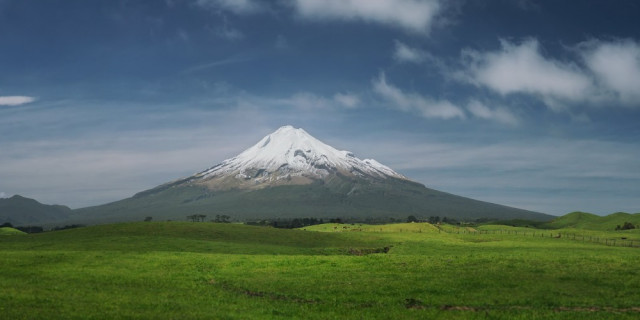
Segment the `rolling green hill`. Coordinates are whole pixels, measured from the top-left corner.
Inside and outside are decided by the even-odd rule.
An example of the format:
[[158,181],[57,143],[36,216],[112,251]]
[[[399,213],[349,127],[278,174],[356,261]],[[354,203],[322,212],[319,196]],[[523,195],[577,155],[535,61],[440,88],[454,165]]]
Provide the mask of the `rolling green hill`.
[[615,230],[617,226],[623,226],[625,222],[629,222],[636,226],[640,227],[640,213],[632,214],[619,212],[605,216],[600,216],[589,213],[581,212],[573,212],[555,219],[544,224],[543,227],[558,229],[561,228],[570,228],[596,230]]
[[36,247],[40,250],[91,250],[97,248],[101,250],[136,251],[161,251],[248,254],[330,254],[343,253],[350,247],[372,248],[384,244],[367,238],[354,240],[343,234],[310,233],[299,230],[288,230],[233,224],[196,223],[188,222],[148,222],[144,223],[131,223],[109,224],[28,235],[30,236],[22,240],[7,240],[6,246],[11,247],[12,243]]

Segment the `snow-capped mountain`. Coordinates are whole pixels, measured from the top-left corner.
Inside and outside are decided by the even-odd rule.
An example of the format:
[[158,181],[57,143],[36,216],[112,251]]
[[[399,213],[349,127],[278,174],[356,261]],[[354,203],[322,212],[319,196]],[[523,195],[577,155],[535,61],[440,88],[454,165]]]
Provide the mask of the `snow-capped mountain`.
[[85,223],[128,221],[139,221],[151,215],[154,220],[183,219],[186,215],[204,214],[210,217],[223,214],[239,220],[317,217],[315,218],[334,218],[339,217],[352,219],[386,221],[391,218],[404,220],[409,215],[424,218],[435,216],[462,219],[488,218],[493,219],[522,219],[545,220],[551,216],[471,199],[428,188],[371,159],[361,160],[348,151],[340,151],[316,139],[303,130],[288,126],[284,126],[260,140],[257,144],[215,166],[186,178],[177,180],[140,192],[129,198],[99,206],[74,210],[76,223]]
[[196,174],[188,179],[192,183],[201,183],[216,189],[241,186],[258,188],[270,185],[295,184],[305,184],[338,173],[347,176],[369,179],[383,179],[392,178],[403,179],[407,178],[388,167],[372,159],[361,160],[348,151],[340,151],[326,144],[315,138],[302,129],[289,126],[284,126],[266,136],[253,146],[234,157],[226,160],[211,168]]

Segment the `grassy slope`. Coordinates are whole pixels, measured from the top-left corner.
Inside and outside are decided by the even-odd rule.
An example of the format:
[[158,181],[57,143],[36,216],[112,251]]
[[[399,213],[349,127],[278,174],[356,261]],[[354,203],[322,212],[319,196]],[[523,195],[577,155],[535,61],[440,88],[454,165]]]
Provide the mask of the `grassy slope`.
[[621,226],[626,222],[630,222],[635,225],[640,225],[640,214],[616,213],[605,216],[598,216],[593,214],[581,212],[573,212],[555,219],[545,224],[546,227],[555,228],[569,228],[595,230],[615,230],[616,226],[620,225]]
[[[200,318],[204,319],[299,318],[312,319],[345,318],[386,319],[395,318],[436,318],[573,319],[578,318],[637,319],[640,297],[640,272],[637,268],[640,249],[612,247],[562,239],[528,237],[498,234],[458,234],[441,232],[430,224],[401,224],[381,226],[353,225],[320,225],[298,230],[282,230],[226,224],[194,223],[135,223],[100,226],[0,239],[0,311],[3,317],[14,319],[95,318]],[[375,248],[391,245],[390,253],[360,256],[348,255],[348,248]]]

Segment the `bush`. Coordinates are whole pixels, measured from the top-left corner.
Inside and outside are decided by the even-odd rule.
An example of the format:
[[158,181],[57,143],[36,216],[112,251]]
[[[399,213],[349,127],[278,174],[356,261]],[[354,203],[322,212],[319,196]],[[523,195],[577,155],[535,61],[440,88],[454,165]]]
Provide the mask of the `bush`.
[[636,227],[630,222],[625,222],[622,227],[619,225],[618,224],[615,230],[626,230],[635,229]]

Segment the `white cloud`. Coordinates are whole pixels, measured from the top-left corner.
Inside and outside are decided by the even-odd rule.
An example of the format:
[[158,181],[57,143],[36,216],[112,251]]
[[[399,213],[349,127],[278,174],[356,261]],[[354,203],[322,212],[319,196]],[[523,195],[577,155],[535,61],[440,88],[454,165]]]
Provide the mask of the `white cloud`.
[[244,34],[239,30],[231,27],[225,24],[225,25],[216,29],[215,30],[215,34],[219,37],[225,39],[234,41],[235,40],[240,40],[244,38]]
[[259,2],[252,0],[197,0],[196,4],[202,7],[210,9],[218,9],[227,10],[239,15],[246,14],[251,14],[260,12],[264,10],[263,5]]
[[8,198],[8,195],[4,192],[0,192],[0,198]]
[[0,106],[16,106],[25,104],[33,102],[36,100],[34,97],[24,96],[0,96]]
[[[578,55],[574,61],[559,61],[542,55],[538,41],[534,39],[529,39],[519,44],[501,40],[501,50],[482,52],[471,50],[463,51],[463,70],[458,72],[447,71],[454,79],[487,88],[501,95],[520,94],[532,95],[541,101],[552,110],[570,112],[571,108],[583,106],[617,106],[640,107],[640,52],[640,44],[632,40],[614,40],[610,41],[592,40],[581,43],[566,51]],[[481,110],[475,107],[476,112]]]
[[374,91],[392,104],[397,109],[407,112],[415,112],[426,118],[440,118],[444,119],[461,118],[465,118],[464,111],[447,100],[436,100],[414,93],[406,93],[391,84],[387,83],[385,74],[381,72],[380,76],[372,81]]
[[538,40],[530,39],[518,45],[501,40],[502,48],[495,52],[488,52],[466,51],[464,55],[467,59],[466,64],[467,68],[462,78],[471,83],[491,89],[503,95],[518,93],[533,94],[543,99],[550,107],[555,109],[560,107],[564,101],[579,101],[585,98],[593,88],[591,79],[574,64],[561,62],[543,57],[539,50]]
[[605,93],[604,94],[625,105],[633,105],[640,106],[640,45],[636,42],[629,40],[625,40],[606,42],[596,40],[592,40],[578,45],[581,54],[587,66],[593,73],[596,77],[597,82]]
[[492,109],[481,102],[476,100],[471,100],[467,106],[467,110],[476,117],[489,120],[496,121],[501,123],[516,126],[519,122],[517,117],[507,109],[503,107],[497,107]]
[[420,63],[424,61],[427,57],[427,53],[419,49],[410,47],[396,39],[395,44],[395,50],[393,55],[393,59],[399,62]]
[[[350,109],[359,107],[360,99],[358,95],[351,93],[337,93],[330,98],[308,92],[299,92],[287,98],[281,99],[274,99],[276,104],[284,105],[303,110],[334,109],[338,107]],[[263,100],[263,102],[269,102],[264,100]]]
[[336,93],[333,97],[334,100],[344,107],[349,109],[358,107],[360,103],[360,99],[358,95],[351,93]]
[[435,0],[320,0],[293,0],[294,7],[298,15],[303,18],[318,20],[342,20],[346,21],[357,20],[384,24],[401,27],[412,32],[425,34],[428,33],[436,15],[440,12],[441,7],[439,2]]

